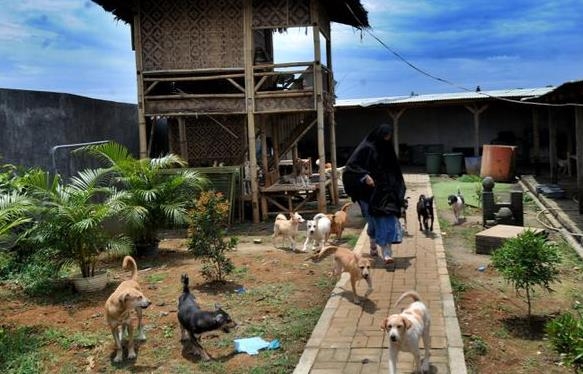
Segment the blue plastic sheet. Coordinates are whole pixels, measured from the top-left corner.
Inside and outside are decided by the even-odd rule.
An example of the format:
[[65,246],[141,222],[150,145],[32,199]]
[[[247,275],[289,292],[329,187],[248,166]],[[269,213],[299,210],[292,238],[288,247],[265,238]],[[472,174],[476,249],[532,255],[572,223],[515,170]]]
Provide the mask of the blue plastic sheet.
[[234,339],[235,348],[236,352],[242,352],[246,353],[250,355],[254,355],[258,354],[259,350],[264,349],[276,349],[280,348],[280,344],[279,340],[275,339],[270,342],[266,341],[260,337],[254,337],[250,338]]

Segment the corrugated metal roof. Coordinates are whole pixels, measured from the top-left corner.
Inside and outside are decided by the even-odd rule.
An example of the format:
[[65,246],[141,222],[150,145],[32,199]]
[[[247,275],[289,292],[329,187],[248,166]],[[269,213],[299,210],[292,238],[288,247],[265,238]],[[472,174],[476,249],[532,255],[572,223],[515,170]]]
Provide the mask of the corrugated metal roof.
[[471,91],[454,93],[432,94],[408,96],[401,96],[372,98],[337,100],[335,106],[338,107],[345,107],[358,106],[365,107],[377,105],[382,105],[433,102],[441,102],[467,100],[485,99],[498,97],[503,98],[509,98],[520,99],[530,97],[535,97],[546,94],[554,89],[554,87],[545,87],[543,88],[515,89],[480,91],[475,92]]

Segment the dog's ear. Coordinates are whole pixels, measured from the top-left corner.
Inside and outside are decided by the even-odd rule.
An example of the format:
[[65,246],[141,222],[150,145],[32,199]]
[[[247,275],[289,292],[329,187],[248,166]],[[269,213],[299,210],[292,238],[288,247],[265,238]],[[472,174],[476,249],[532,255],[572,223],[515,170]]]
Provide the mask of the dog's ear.
[[131,296],[129,292],[126,292],[122,294],[118,297],[119,304],[123,304],[128,301],[128,300]]
[[404,325],[406,330],[407,330],[412,327],[412,323],[409,319],[405,318],[403,318]]
[[222,313],[218,313],[215,317],[215,322],[219,324],[223,324],[225,321],[225,315]]

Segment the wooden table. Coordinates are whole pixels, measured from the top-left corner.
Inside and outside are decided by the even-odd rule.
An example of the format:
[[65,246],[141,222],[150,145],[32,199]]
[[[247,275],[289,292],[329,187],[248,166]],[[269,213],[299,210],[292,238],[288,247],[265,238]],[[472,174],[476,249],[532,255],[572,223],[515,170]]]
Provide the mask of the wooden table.
[[[262,219],[267,219],[269,213],[268,204],[270,203],[274,205],[279,209],[278,213],[288,214],[294,212],[318,212],[318,209],[302,209],[306,203],[318,200],[319,190],[319,183],[311,183],[306,186],[295,184],[288,184],[276,183],[268,187],[260,187]],[[333,194],[331,179],[327,179],[325,185],[331,194]],[[277,198],[287,200],[287,206],[284,206]]]

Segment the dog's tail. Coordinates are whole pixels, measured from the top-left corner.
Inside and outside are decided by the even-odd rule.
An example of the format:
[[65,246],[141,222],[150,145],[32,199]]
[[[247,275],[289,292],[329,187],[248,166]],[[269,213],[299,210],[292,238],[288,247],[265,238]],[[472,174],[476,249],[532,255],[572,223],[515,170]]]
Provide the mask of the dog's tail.
[[319,251],[319,252],[308,257],[304,260],[320,260],[334,253],[335,253],[338,248],[339,247],[333,246],[327,246],[323,248]]
[[132,267],[131,279],[133,280],[137,280],[138,272],[137,265],[133,257],[129,256],[125,256],[123,262],[122,267],[124,270],[128,270],[130,263]]
[[352,202],[347,202],[349,203],[346,203],[342,206],[340,210],[346,212],[346,211],[351,204],[352,206]]
[[181,276],[181,281],[183,285],[183,293],[190,293],[189,286],[189,278],[187,274],[185,273],[184,272]]
[[315,221],[316,221],[322,218],[327,218],[326,214],[322,213],[319,213],[317,214],[313,217],[314,222]]
[[421,301],[421,298],[419,294],[415,291],[411,290],[403,293],[396,302],[395,305],[396,306],[403,300],[407,297],[411,297],[414,301]]

